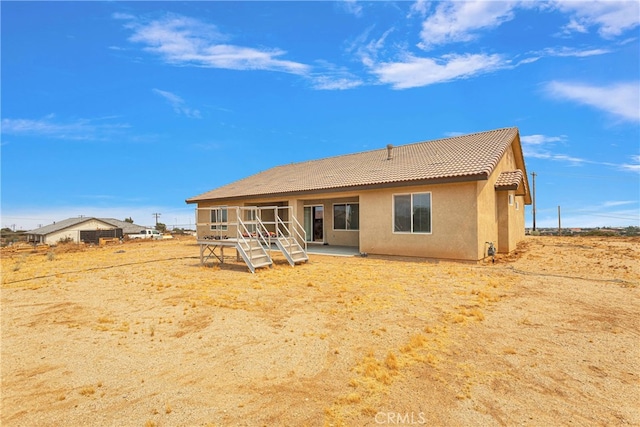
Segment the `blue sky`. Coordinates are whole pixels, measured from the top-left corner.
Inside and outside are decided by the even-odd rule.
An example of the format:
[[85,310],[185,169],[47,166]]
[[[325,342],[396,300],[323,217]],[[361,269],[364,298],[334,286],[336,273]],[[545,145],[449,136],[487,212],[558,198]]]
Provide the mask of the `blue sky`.
[[[640,225],[640,2],[515,1],[455,2],[17,2],[1,2],[1,133],[2,227],[29,229],[79,215],[134,219],[137,224],[154,224],[153,213],[161,213],[160,221],[170,226],[191,226],[194,208],[183,200],[219,186],[278,165],[499,128],[517,126],[520,130],[528,173],[536,171],[537,227],[557,226],[557,206],[561,206],[563,227]],[[532,224],[531,207],[527,207],[527,226]]]

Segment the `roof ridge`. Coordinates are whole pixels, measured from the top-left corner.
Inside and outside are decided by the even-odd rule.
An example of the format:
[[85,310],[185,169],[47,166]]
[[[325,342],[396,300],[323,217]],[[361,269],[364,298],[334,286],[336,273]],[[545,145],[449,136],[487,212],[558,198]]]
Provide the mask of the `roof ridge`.
[[[500,131],[517,129],[517,127],[513,126],[511,127],[500,128],[486,131],[480,131],[468,134],[464,134],[453,136],[434,139],[429,139],[407,143],[400,145],[393,145],[393,148],[398,148],[442,141],[450,139],[465,138],[469,138],[476,135],[487,134]],[[337,155],[324,157],[317,159],[306,160],[297,162],[293,162],[286,164],[277,165],[275,166],[256,173],[257,174],[270,169],[285,167],[296,165],[340,158],[359,155],[381,151],[386,151],[389,144],[383,146],[385,147],[351,153],[339,154]],[[251,176],[256,174],[252,174]]]
[[420,141],[404,144],[396,147],[401,147],[411,145],[443,141],[450,139],[465,138],[469,138],[477,135],[493,133],[501,131],[517,129],[517,127],[513,126],[512,127],[508,127],[495,129],[486,131],[480,131],[472,133],[468,133],[440,138]]
[[201,200],[270,195],[343,188],[437,179],[471,179],[472,177],[489,176],[520,132],[517,127],[505,127],[496,129],[404,144],[394,147],[390,157],[386,152],[387,147],[278,165],[255,173],[187,199],[186,203],[193,203]]

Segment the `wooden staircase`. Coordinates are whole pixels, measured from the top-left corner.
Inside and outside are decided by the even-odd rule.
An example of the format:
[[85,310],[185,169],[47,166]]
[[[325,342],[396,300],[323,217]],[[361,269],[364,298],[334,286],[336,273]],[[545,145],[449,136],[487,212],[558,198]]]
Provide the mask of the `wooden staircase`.
[[[251,272],[255,273],[256,269],[262,267],[271,267],[273,263],[270,254],[273,242],[283,254],[292,267],[301,262],[307,262],[309,258],[306,251],[306,235],[304,229],[293,215],[291,207],[273,206],[264,207],[250,206],[214,206],[196,209],[196,222],[198,229],[198,242],[200,246],[200,253],[201,263],[214,256],[222,263],[224,262],[224,247],[235,246],[238,258],[242,257]],[[220,256],[214,252],[220,247]],[[269,218],[265,222],[262,218]],[[208,256],[203,255],[208,251]]]
[[236,249],[243,259],[252,273],[256,273],[254,269],[267,266],[271,267],[273,263],[271,258],[259,240],[255,239],[245,239],[237,242]]
[[276,245],[283,254],[288,261],[291,266],[295,266],[296,263],[301,262],[307,262],[309,258],[306,251],[298,242],[295,238],[290,236],[288,237],[283,236],[276,239]]

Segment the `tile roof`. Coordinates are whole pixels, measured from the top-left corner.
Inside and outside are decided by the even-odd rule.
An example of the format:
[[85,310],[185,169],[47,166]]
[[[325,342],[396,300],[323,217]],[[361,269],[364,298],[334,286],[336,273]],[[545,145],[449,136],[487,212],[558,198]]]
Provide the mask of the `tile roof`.
[[523,179],[523,172],[518,169],[517,170],[509,171],[502,172],[498,177],[494,186],[496,190],[516,190],[519,186]]
[[28,234],[32,234],[45,235],[65,229],[90,220],[95,219],[92,217],[76,217],[58,221],[53,223],[27,232]]
[[147,228],[146,227],[112,218],[96,218],[104,222],[106,222],[115,226],[122,229],[124,234],[134,234],[139,233],[143,230]]
[[97,220],[113,226],[117,228],[122,228],[125,234],[135,233],[145,228],[141,226],[110,218],[80,217],[75,217],[56,222],[27,232],[27,234],[42,235],[46,235],[86,222],[93,220]]
[[459,179],[486,179],[493,170],[504,153],[518,135],[518,129],[514,127],[392,147],[390,160],[387,148],[311,161],[278,166],[188,199],[187,204],[206,200],[253,196],[263,196],[323,190],[333,190],[384,184],[409,184],[413,181]]

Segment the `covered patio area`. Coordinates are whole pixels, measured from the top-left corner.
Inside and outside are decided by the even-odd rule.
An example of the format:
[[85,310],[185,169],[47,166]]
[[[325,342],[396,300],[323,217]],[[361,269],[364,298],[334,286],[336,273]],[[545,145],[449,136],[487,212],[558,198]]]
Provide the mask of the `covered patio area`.
[[349,246],[327,245],[317,245],[309,244],[307,247],[307,254],[320,255],[343,256],[356,256],[360,254],[358,247]]

